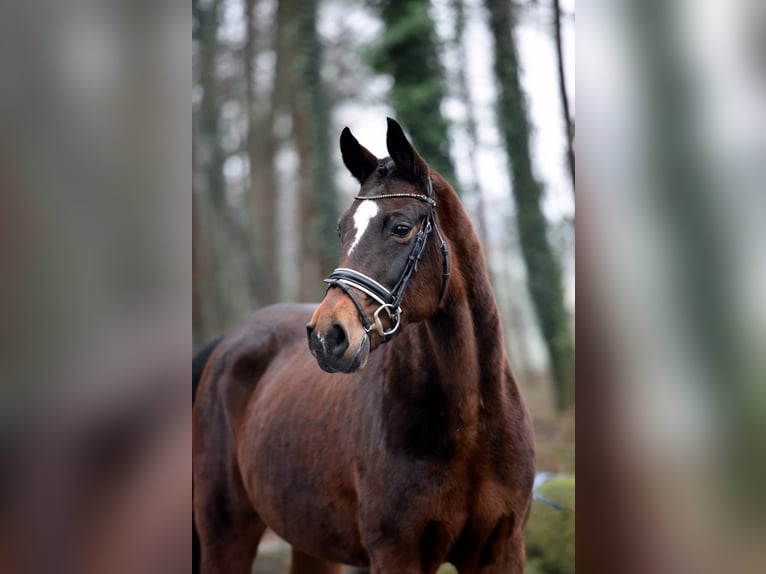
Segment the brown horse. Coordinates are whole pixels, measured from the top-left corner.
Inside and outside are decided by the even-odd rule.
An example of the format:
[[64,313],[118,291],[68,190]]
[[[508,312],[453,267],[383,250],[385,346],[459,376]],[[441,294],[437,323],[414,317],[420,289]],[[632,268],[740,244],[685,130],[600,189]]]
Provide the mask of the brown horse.
[[347,128],[340,137],[343,162],[362,185],[358,196],[340,221],[341,265],[326,281],[331,285],[320,305],[277,305],[260,310],[216,347],[203,371],[193,415],[194,508],[201,542],[203,573],[249,574],[261,535],[268,526],[293,545],[292,573],[339,573],[341,563],[371,568],[372,574],[433,574],[443,562],[452,562],[462,574],[522,574],[525,558],[522,532],[530,509],[534,472],[534,449],[530,420],[505,355],[501,325],[479,242],[454,190],[419,156],[395,121],[389,119],[387,142],[390,157],[380,160],[359,144]]

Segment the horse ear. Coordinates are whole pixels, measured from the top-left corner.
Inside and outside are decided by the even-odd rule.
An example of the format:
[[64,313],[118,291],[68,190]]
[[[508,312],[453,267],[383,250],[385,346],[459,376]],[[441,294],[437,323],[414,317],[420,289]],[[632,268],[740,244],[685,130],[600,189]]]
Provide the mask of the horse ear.
[[408,140],[400,124],[395,120],[389,117],[387,120],[388,124],[387,139],[387,148],[392,159],[399,170],[414,177],[419,180],[426,180],[429,174],[429,168],[425,160],[421,157]]
[[348,127],[345,127],[341,133],[340,142],[340,146],[344,163],[353,176],[362,184],[367,178],[376,168],[378,164],[378,159],[370,152],[365,148],[359,144],[358,140],[354,137]]

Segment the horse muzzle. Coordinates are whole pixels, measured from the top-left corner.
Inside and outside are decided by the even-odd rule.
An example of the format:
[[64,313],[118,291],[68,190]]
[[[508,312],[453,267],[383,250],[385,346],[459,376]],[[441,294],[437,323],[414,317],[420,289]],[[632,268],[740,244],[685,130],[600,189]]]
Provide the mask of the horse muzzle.
[[348,330],[340,323],[334,322],[328,328],[321,330],[317,327],[316,322],[312,321],[307,327],[307,332],[309,348],[312,354],[316,359],[321,369],[330,373],[350,373],[358,371],[366,365],[370,350],[370,341],[366,334],[354,344],[354,337],[349,336]]

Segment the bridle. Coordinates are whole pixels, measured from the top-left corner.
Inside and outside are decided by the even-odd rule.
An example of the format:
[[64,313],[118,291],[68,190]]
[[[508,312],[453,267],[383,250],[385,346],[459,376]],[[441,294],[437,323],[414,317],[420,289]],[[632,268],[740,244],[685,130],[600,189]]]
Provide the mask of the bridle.
[[[402,312],[401,303],[412,276],[418,269],[418,264],[423,254],[430,234],[435,231],[439,241],[442,255],[443,270],[439,301],[443,299],[450,274],[450,262],[448,246],[436,224],[434,216],[436,202],[433,198],[432,182],[429,176],[427,183],[427,195],[408,193],[396,193],[371,196],[355,196],[356,200],[373,201],[394,198],[410,198],[427,203],[430,207],[421,225],[401,275],[393,289],[389,290],[373,278],[355,270],[347,268],[337,268],[323,281],[331,287],[338,287],[349,297],[354,304],[360,317],[363,327],[368,336],[374,327],[385,342],[389,341],[400,327]],[[356,289],[374,300],[380,305],[373,315],[371,322],[360,301],[352,289]],[[384,328],[379,315],[384,311],[385,310],[393,326],[388,329]]]

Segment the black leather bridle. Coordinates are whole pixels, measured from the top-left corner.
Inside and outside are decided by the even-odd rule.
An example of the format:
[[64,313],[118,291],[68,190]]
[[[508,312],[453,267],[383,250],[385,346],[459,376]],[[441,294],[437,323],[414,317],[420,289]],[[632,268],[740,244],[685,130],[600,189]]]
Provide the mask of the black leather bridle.
[[[439,298],[440,304],[443,299],[450,274],[450,262],[448,246],[437,226],[434,217],[436,202],[433,198],[432,184],[429,177],[427,184],[428,195],[405,193],[384,194],[373,196],[355,196],[356,200],[380,200],[394,198],[411,198],[427,203],[430,207],[421,225],[401,276],[393,288],[389,290],[377,281],[362,273],[348,268],[337,268],[323,281],[331,287],[338,287],[352,300],[358,312],[365,331],[368,335],[374,327],[386,343],[399,329],[402,314],[401,303],[410,280],[418,268],[418,264],[423,254],[430,234],[434,230],[440,242],[443,265],[442,283]],[[371,322],[358,298],[352,289],[356,289],[376,301],[380,306],[374,313]],[[392,325],[389,329],[384,328],[379,315],[384,311],[387,313]]]

